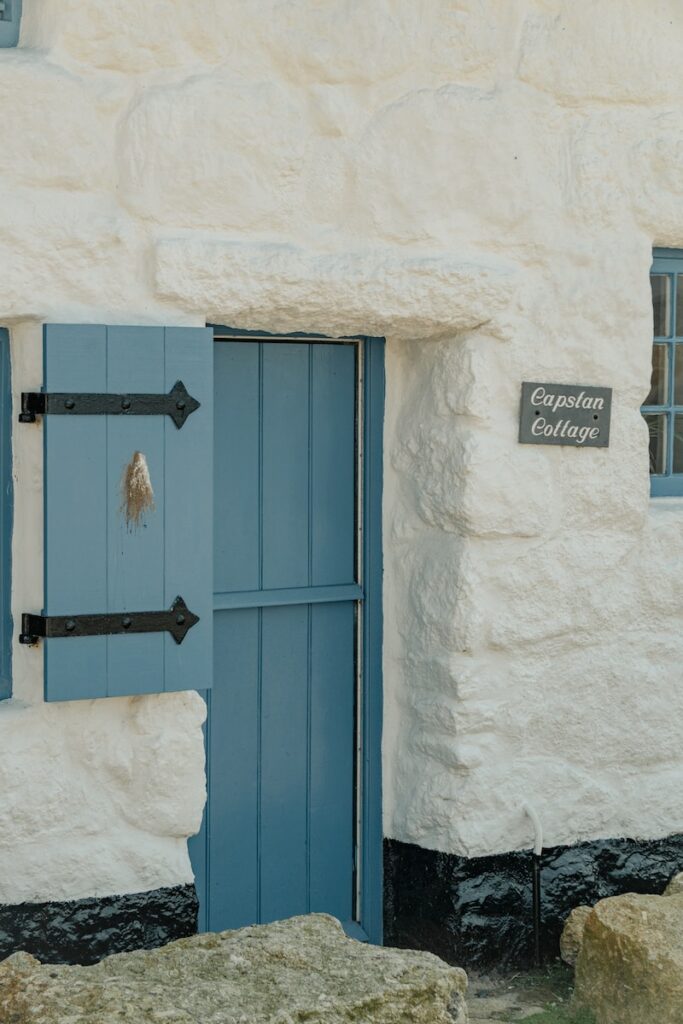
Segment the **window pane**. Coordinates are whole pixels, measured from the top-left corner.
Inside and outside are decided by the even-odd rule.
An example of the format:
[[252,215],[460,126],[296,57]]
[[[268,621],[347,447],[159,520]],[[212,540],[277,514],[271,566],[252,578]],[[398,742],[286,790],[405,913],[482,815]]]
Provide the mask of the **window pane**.
[[651,275],[651,281],[655,337],[664,337],[669,336],[671,319],[670,314],[670,277],[666,275]]
[[683,405],[683,345],[678,344],[673,347],[673,353],[672,357],[675,361],[674,378],[674,387],[673,400],[674,404],[679,404]]
[[683,473],[683,416],[674,416],[673,460],[672,473]]
[[648,425],[649,433],[650,471],[651,474],[663,474],[666,470],[666,415],[654,414],[656,415],[647,415],[644,417]]
[[676,279],[677,284],[676,285],[676,336],[683,337],[683,275],[678,275]]
[[[653,349],[651,384],[649,393],[644,404],[649,405],[663,405],[668,403],[668,376],[669,346],[661,344],[654,344]],[[676,375],[676,390],[679,384],[678,376],[680,363],[681,385],[683,389],[683,352],[681,352],[681,359],[677,360]]]

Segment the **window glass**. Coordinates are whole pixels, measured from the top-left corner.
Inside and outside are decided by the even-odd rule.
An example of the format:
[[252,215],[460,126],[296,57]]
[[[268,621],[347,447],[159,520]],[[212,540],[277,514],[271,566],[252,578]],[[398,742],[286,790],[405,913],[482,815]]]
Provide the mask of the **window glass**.
[[675,333],[677,338],[683,338],[683,274],[679,274],[676,279],[676,326]]
[[674,419],[673,444],[673,459],[672,472],[680,474],[683,473],[683,415],[676,415]]
[[673,404],[683,406],[683,344],[675,344],[674,349],[675,366],[674,377]]
[[[650,391],[644,404],[649,406],[666,404],[668,399],[669,357],[669,346],[662,344],[654,344],[653,349],[652,371]],[[677,363],[677,373],[676,388],[679,384],[678,377],[680,363],[681,385],[683,387],[683,357]]]
[[662,414],[649,414],[644,417],[648,425],[649,435],[650,474],[664,474],[666,470],[666,437],[667,417]]
[[671,302],[671,279],[669,275],[659,274],[652,274],[651,279],[654,331],[654,337],[666,337],[670,336],[671,316],[670,306]]

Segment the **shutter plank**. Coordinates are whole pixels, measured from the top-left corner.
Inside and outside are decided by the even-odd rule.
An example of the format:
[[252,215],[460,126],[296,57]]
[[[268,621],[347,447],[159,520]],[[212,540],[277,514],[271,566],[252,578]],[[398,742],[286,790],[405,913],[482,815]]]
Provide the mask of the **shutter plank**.
[[[45,591],[44,614],[56,616],[107,610],[107,500],[106,417],[86,416],[78,417],[48,416],[44,418]],[[44,332],[44,376],[46,389],[59,392],[107,390],[106,328],[99,326],[46,325]],[[107,640],[103,636],[44,643],[46,699],[58,700],[105,696],[107,692]]]
[[166,464],[165,520],[166,524],[165,569],[165,606],[169,608],[176,596],[182,595],[189,609],[201,619],[189,632],[180,646],[168,634],[164,634],[166,690],[206,689],[211,686],[213,667],[213,333],[209,328],[165,328],[165,392],[169,391],[178,379],[182,380],[192,395],[201,402],[200,408],[190,416],[181,430],[177,429],[169,417],[164,417]]
[[[163,581],[165,552],[164,535],[164,416],[116,416],[107,418],[108,514],[108,589],[107,612],[153,610],[166,608]],[[110,327],[108,331],[108,390],[113,393],[162,393],[165,389],[165,373],[164,328]],[[112,636],[108,638],[108,696],[147,692],[164,659],[164,634]],[[124,505],[123,476],[136,451],[142,453],[147,463],[155,496],[155,508],[145,513],[138,524],[127,522]]]

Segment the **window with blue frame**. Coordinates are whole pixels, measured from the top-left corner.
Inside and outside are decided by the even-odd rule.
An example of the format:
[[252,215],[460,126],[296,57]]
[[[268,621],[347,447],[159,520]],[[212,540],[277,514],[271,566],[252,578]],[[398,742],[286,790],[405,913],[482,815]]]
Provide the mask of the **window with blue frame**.
[[8,331],[0,328],[0,699],[11,697],[12,631],[11,600],[11,556],[13,497],[11,433],[12,429],[12,401],[10,371],[10,347]]
[[21,15],[22,0],[0,0],[0,47],[9,47],[16,46],[19,38],[19,30]]
[[652,496],[683,496],[683,250],[660,250],[655,250],[650,280],[652,293],[654,336],[650,391],[641,410],[649,428],[649,449]]

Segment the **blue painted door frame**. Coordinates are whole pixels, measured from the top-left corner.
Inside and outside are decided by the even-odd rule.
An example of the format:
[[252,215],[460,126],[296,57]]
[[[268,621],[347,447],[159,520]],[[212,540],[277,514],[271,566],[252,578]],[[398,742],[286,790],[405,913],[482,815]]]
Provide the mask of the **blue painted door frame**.
[[[240,416],[249,416],[249,399],[244,397],[243,412],[232,412],[232,408],[241,406],[243,398],[258,378],[261,390],[271,387],[271,403],[284,403],[280,412],[289,432],[290,422],[298,417],[297,403],[288,392],[290,371],[292,388],[301,387],[303,369],[296,370],[296,361],[309,360],[309,401],[319,388],[319,410],[311,413],[319,426],[311,428],[309,420],[308,458],[316,450],[328,451],[318,473],[323,487],[319,498],[342,527],[341,554],[333,545],[334,538],[323,535],[308,537],[308,586],[312,603],[302,606],[302,587],[307,583],[304,576],[291,582],[290,575],[299,576],[296,559],[289,549],[297,547],[298,521],[279,506],[271,512],[262,504],[264,516],[274,515],[279,518],[274,535],[280,548],[275,564],[289,563],[288,571],[270,570],[262,551],[259,556],[260,580],[254,583],[249,575],[248,556],[241,560],[241,553],[230,550],[233,546],[227,537],[222,537],[220,525],[216,534],[216,672],[225,677],[226,670],[230,679],[225,698],[226,687],[217,687],[212,696],[208,696],[207,740],[212,753],[212,770],[223,778],[209,782],[210,799],[229,801],[232,806],[227,832],[239,818],[233,807],[242,807],[251,836],[253,813],[252,806],[256,796],[256,772],[243,767],[232,789],[226,776],[235,776],[242,765],[255,763],[248,736],[243,738],[244,728],[223,730],[219,738],[216,732],[211,749],[212,709],[215,717],[214,731],[232,715],[244,714],[251,729],[254,714],[254,684],[239,685],[239,680],[257,672],[259,681],[258,715],[262,717],[261,690],[265,686],[269,701],[275,701],[259,728],[265,751],[273,715],[278,713],[285,718],[309,715],[309,731],[314,737],[309,743],[309,760],[319,761],[318,768],[308,772],[310,792],[318,788],[323,799],[309,803],[306,843],[309,849],[307,882],[293,877],[285,882],[277,878],[277,857],[287,858],[287,842],[292,842],[285,819],[278,822],[278,801],[280,797],[295,814],[299,802],[279,776],[284,766],[304,756],[294,744],[284,751],[285,760],[276,764],[276,778],[267,783],[271,806],[270,829],[277,823],[274,852],[268,851],[259,835],[257,846],[239,836],[224,840],[211,832],[226,832],[226,823],[211,809],[204,819],[201,832],[189,842],[201,907],[200,929],[230,927],[250,922],[250,907],[257,906],[260,914],[263,901],[269,907],[263,910],[263,919],[296,913],[303,899],[313,909],[326,909],[343,919],[349,933],[373,942],[382,942],[382,863],[381,762],[382,699],[381,695],[382,601],[381,509],[382,501],[382,444],[384,389],[384,341],[378,338],[345,339],[346,344],[316,336],[299,334],[282,337],[215,327],[215,337],[224,339],[216,367],[217,381],[217,453],[216,472],[220,475],[220,432],[240,430]],[[309,654],[309,692],[311,675],[327,703],[327,709],[316,710],[315,690],[312,703],[297,695],[296,683],[307,643]],[[253,443],[255,427],[253,423],[234,450],[240,461],[240,487],[249,489],[248,477],[257,458],[243,449]],[[359,506],[353,496],[353,510],[348,505],[349,495],[339,483],[339,476],[346,479],[346,491],[353,487],[348,471],[354,424],[349,418],[355,416],[356,446],[363,454],[359,460],[351,453],[357,467],[356,485],[363,498]],[[325,808],[329,798],[338,799],[343,820],[354,817],[356,836],[350,823],[348,836]],[[345,876],[339,865],[345,865],[347,842],[349,858],[354,857],[353,895],[339,899],[340,887],[345,890]],[[340,743],[338,759],[344,778],[335,779],[323,755],[323,750]],[[235,912],[235,920],[226,920],[226,894],[230,906],[234,904],[229,887],[244,886],[244,898]],[[348,539],[355,531],[348,517],[361,516],[360,546],[358,551],[344,551]],[[241,501],[238,489],[217,479],[217,493],[225,492],[224,505]],[[250,525],[249,504],[246,500],[243,519],[246,526],[238,543],[248,550]],[[282,678],[289,688],[282,692],[278,681],[280,660],[291,656],[293,668],[282,667]],[[228,420],[221,425],[221,388],[229,395]],[[358,748],[354,757],[347,741],[335,738],[345,730]],[[311,429],[321,431],[321,441],[311,449]],[[332,428],[335,418],[346,425],[336,439]],[[355,674],[358,678],[357,692],[351,697],[348,684]],[[285,505],[288,493],[296,495],[296,487],[284,480]],[[229,509],[234,522],[239,524],[241,512],[239,507]],[[276,660],[273,668],[268,668],[269,646]],[[296,900],[295,891],[306,884],[309,889]],[[250,888],[258,889],[258,900],[250,902]],[[268,423],[260,422],[258,434],[269,431]],[[275,870],[269,873],[268,860],[275,856]],[[266,362],[274,368],[269,379],[264,369]],[[255,850],[259,861],[258,869],[251,866]],[[321,731],[317,755],[315,734],[318,727]],[[248,367],[257,357],[260,370]],[[262,395],[258,404],[261,409],[267,408]],[[358,657],[355,670],[348,658]],[[264,564],[266,576],[275,572],[270,581],[264,580]],[[277,748],[280,735],[276,732],[273,736]],[[297,644],[303,644],[301,656],[297,654]],[[321,833],[316,847],[315,828]],[[318,569],[312,574],[311,558]],[[292,437],[296,438],[296,425],[292,425]],[[230,581],[231,590],[226,590],[225,579]],[[279,473],[277,457],[273,472]],[[223,861],[223,867],[214,863],[216,859]],[[276,435],[274,442],[276,456],[278,440]],[[297,510],[294,497],[291,512]],[[327,773],[328,782],[319,779]],[[302,433],[300,444],[307,443]],[[295,866],[295,851],[290,851]],[[261,458],[265,449],[261,440]],[[245,583],[239,583],[243,571]],[[315,373],[321,374],[316,385]],[[357,392],[354,400],[350,387]],[[259,759],[259,776],[263,764]],[[213,859],[210,872],[207,863]]]

